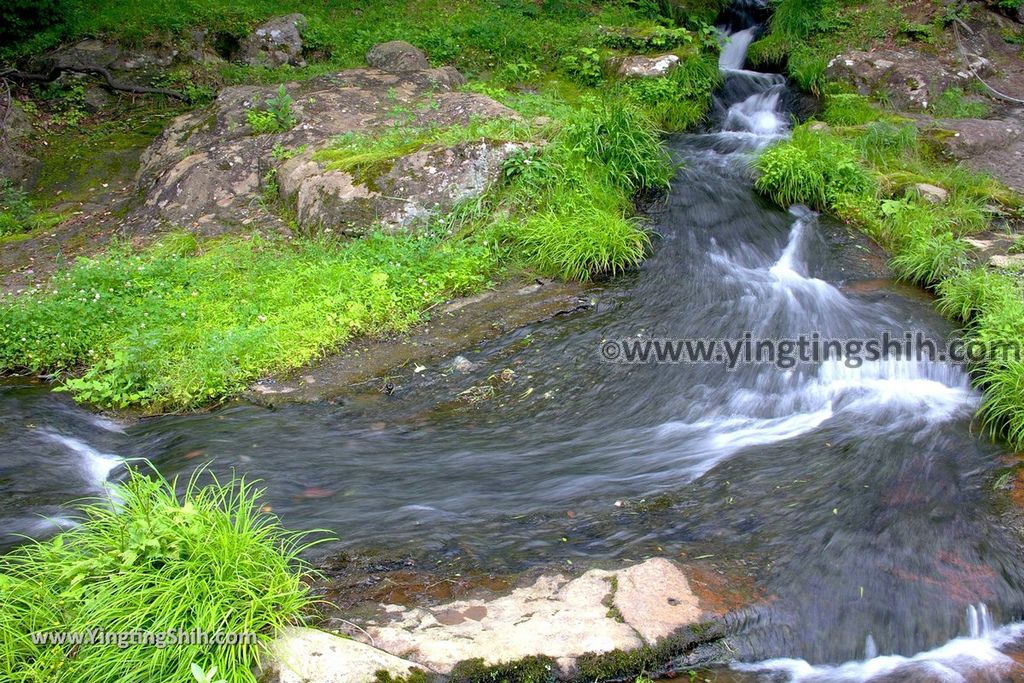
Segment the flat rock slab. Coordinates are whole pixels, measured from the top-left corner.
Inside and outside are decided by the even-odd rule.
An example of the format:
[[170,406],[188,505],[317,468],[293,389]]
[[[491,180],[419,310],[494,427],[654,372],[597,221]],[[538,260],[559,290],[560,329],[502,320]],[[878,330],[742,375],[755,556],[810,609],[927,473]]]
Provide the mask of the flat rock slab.
[[375,646],[444,674],[464,659],[481,658],[489,664],[511,661],[532,655],[546,655],[557,659],[566,668],[581,654],[633,649],[666,636],[678,628],[697,622],[702,614],[698,601],[682,571],[667,559],[655,558],[638,565],[615,571],[593,569],[574,579],[558,574],[541,576],[534,583],[497,598],[458,601],[431,607],[407,608],[392,605],[386,607],[387,617],[366,625],[366,633],[353,636],[365,640],[371,639]]
[[290,628],[272,646],[272,657],[264,668],[262,680],[268,683],[367,683],[374,680],[376,671],[386,671],[395,676],[405,676],[417,665],[394,656],[366,644],[313,629]]
[[964,87],[974,80],[973,72],[985,75],[991,72],[991,64],[980,56],[968,54],[965,59],[956,54],[949,54],[938,57],[909,47],[904,49],[894,50],[883,49],[866,51],[854,50],[839,55],[830,61],[826,73],[828,79],[845,81],[854,87],[860,95],[868,96],[880,91],[888,92],[895,106],[914,110],[927,110],[937,96],[950,87]]
[[1016,113],[1001,119],[942,119],[924,122],[932,132],[944,156],[951,160],[963,162],[973,170],[988,173],[1018,192],[1024,192],[1024,113]]
[[623,619],[638,632],[648,644],[669,635],[681,625],[695,623],[701,619],[701,610],[685,575],[669,560],[662,558],[653,558],[643,563],[616,572],[616,589],[613,604]]

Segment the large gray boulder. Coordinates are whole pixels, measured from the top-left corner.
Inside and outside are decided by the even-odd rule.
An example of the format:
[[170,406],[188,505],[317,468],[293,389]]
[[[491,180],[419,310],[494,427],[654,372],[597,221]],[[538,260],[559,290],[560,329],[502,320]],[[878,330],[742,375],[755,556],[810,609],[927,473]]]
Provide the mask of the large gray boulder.
[[3,121],[3,127],[0,131],[0,177],[8,179],[23,189],[28,190],[34,186],[42,169],[42,162],[28,153],[28,142],[33,130],[32,121],[12,97],[6,104],[0,101],[0,121]]
[[355,174],[326,168],[312,159],[308,153],[285,163],[277,173],[282,198],[295,204],[298,224],[308,231],[328,229],[350,235],[360,235],[376,228],[391,232],[409,228],[437,213],[446,212],[461,200],[479,195],[498,178],[505,160],[523,147],[519,144],[476,141],[457,144],[451,147],[428,147],[398,158],[367,174]]
[[300,12],[271,18],[257,27],[240,44],[239,59],[248,65],[273,67],[289,64],[303,67],[302,48],[303,50],[302,34],[308,25],[307,19]]
[[430,65],[425,53],[409,43],[402,41],[391,41],[376,45],[367,53],[366,59],[369,66],[391,72],[401,72],[428,69]]
[[319,164],[312,158],[336,136],[346,133],[370,133],[394,125],[393,110],[399,106],[413,113],[413,119],[402,125],[442,127],[467,124],[474,119],[518,117],[513,111],[482,95],[455,91],[465,80],[454,68],[446,68],[394,73],[373,69],[356,69],[299,83],[284,84],[293,101],[292,111],[298,122],[292,129],[274,134],[254,135],[246,120],[249,109],[261,107],[277,91],[275,86],[242,86],[225,88],[210,107],[183,115],[172,122],[143,155],[137,181],[146,199],[132,224],[139,233],[168,221],[205,234],[216,234],[258,222],[265,225],[268,215],[265,199],[275,180],[285,200],[297,202],[301,226],[313,230],[325,225],[355,234],[372,228],[378,223],[387,229],[404,228],[435,210],[443,210],[459,199],[479,192],[493,179],[510,150],[507,146],[476,143],[445,149],[428,148],[398,160],[376,176],[357,179]]
[[933,100],[951,86],[963,87],[974,80],[973,71],[983,76],[991,72],[992,66],[986,59],[977,55],[968,54],[966,60],[955,54],[939,56],[908,49],[855,50],[841,54],[830,61],[826,73],[828,79],[849,82],[861,95],[869,96],[885,92],[897,109],[927,110]]

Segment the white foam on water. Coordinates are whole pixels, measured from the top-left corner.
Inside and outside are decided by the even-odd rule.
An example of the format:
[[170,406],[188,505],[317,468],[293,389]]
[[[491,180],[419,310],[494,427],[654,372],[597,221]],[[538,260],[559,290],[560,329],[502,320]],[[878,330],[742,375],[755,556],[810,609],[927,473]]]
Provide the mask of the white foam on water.
[[940,363],[887,358],[863,363],[858,367],[850,367],[844,360],[830,360],[819,364],[816,387],[812,387],[834,401],[844,394],[861,391],[841,407],[844,411],[878,412],[892,408],[902,409],[916,418],[922,418],[930,423],[942,422],[973,410],[979,399],[978,395],[970,386],[968,375],[957,366]]
[[746,55],[750,44],[753,40],[756,30],[755,28],[750,28],[726,35],[727,39],[722,48],[719,61],[719,67],[724,70],[737,70],[741,69],[746,59]]
[[[955,364],[897,359],[892,357],[870,360],[865,355],[830,359],[814,364],[799,364],[788,370],[766,361],[755,373],[746,373],[746,386],[733,389],[722,401],[716,415],[704,416],[692,422],[674,421],[662,425],[657,436],[683,438],[705,459],[699,469],[703,472],[719,460],[743,448],[780,442],[808,433],[834,417],[847,416],[876,420],[879,431],[902,430],[910,434],[973,411],[979,399],[963,369]],[[746,292],[737,302],[765,320],[778,313],[818,320],[842,320],[856,315],[857,304],[831,284],[809,275],[804,251],[818,215],[803,206],[790,209],[795,218],[782,253],[773,262],[753,251],[724,252],[713,240],[708,249],[708,259],[722,269],[722,277],[742,285]]]
[[724,131],[747,131],[764,138],[766,144],[772,140],[786,129],[786,124],[776,111],[779,103],[780,92],[775,89],[751,95],[744,100],[731,106],[727,112],[723,127]]
[[122,459],[110,454],[102,453],[86,443],[78,439],[44,429],[41,433],[45,439],[63,446],[82,457],[83,468],[90,481],[100,486],[106,484],[112,472],[123,463]]
[[[917,680],[913,674],[927,674],[934,680],[964,682],[975,679],[981,671],[996,674],[1008,671],[1015,661],[999,649],[1024,639],[1024,623],[1017,623],[998,628],[994,626],[985,605],[969,606],[966,618],[968,635],[954,639],[939,647],[911,656],[892,655],[868,656],[863,660],[834,665],[813,665],[802,659],[783,658],[748,664],[733,664],[731,668],[741,671],[766,674],[783,674],[790,683],[863,683],[879,677],[894,674],[909,680]],[[874,641],[869,639],[869,653]]]
[[730,418],[716,423],[716,428],[727,430],[710,436],[710,443],[715,449],[733,452],[749,446],[769,444],[787,440],[814,430],[833,415],[831,405],[827,405],[816,411],[808,413],[801,413],[779,418]]
[[109,432],[124,434],[125,430],[123,426],[112,420],[101,416],[89,414],[87,418],[92,425]]

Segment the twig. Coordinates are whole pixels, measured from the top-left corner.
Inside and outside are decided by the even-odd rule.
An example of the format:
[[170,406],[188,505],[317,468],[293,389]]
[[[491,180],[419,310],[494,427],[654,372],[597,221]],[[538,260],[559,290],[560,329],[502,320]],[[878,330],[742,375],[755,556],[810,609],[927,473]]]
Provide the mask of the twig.
[[1013,103],[1020,104],[1024,104],[1024,100],[1007,95],[997,90],[989,84],[980,76],[972,65],[964,48],[961,39],[958,27],[962,25],[970,34],[974,31],[968,26],[958,17],[954,17],[952,24],[954,33],[958,48],[964,64],[973,76],[989,91],[999,99]]
[[159,94],[174,98],[187,103],[190,97],[179,91],[163,88],[132,84],[116,81],[106,68],[89,66],[84,67],[66,66],[55,66],[45,73],[37,74],[11,69],[0,71],[0,79],[11,79],[21,81],[49,83],[55,81],[65,72],[89,74],[103,77],[109,89],[136,94]]

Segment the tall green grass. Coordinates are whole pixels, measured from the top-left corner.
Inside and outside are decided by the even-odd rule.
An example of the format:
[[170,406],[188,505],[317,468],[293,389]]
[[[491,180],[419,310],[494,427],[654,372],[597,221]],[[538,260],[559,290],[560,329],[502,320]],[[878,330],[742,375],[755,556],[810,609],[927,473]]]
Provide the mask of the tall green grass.
[[[252,671],[277,633],[286,625],[300,623],[313,601],[301,575],[310,569],[297,557],[304,547],[302,536],[284,531],[274,517],[260,511],[260,491],[242,480],[201,485],[199,475],[185,483],[181,495],[175,494],[175,483],[132,474],[126,482],[113,486],[111,499],[80,506],[81,524],[48,541],[27,543],[0,557],[0,678],[11,683],[123,683],[127,681],[192,682],[191,665],[196,664],[206,672],[216,666],[219,677],[231,683],[256,683]],[[42,644],[34,642],[32,634],[55,633],[85,634],[95,629],[108,633],[141,632],[157,635],[174,630],[257,635],[255,642],[233,645],[177,644],[161,648],[145,643],[121,648],[114,644]]]
[[999,348],[1019,348],[1019,341],[1024,335],[1024,292],[1015,276],[982,268],[964,268],[937,284],[938,306],[946,314],[965,322],[965,340],[984,344],[990,351],[990,358],[973,368],[975,383],[985,392],[979,414],[983,427],[994,436],[1002,436],[1016,449],[1024,448],[1024,361],[1010,355],[1000,356]]
[[550,212],[531,217],[515,230],[515,239],[527,259],[540,270],[566,279],[586,279],[593,271],[614,274],[626,268],[638,265],[643,258],[648,244],[648,237],[632,220],[591,206],[567,213]]
[[758,157],[754,164],[758,174],[754,187],[781,205],[804,203],[814,208],[825,209],[834,204],[838,198],[847,195],[872,197],[877,193],[878,180],[859,159],[854,146],[836,136],[817,133],[804,125],[794,130],[791,139],[771,147]]
[[509,168],[508,183],[497,193],[494,232],[502,242],[510,245],[511,253],[541,272],[562,277],[585,280],[596,274],[614,274],[637,264],[644,255],[649,240],[638,222],[632,218],[634,196],[667,188],[674,170],[653,124],[643,110],[627,102],[594,98],[563,121],[548,145],[534,157],[524,159]]
[[625,98],[645,109],[659,128],[666,131],[682,131],[703,120],[710,108],[712,94],[719,84],[721,77],[716,60],[713,56],[698,54],[683,59],[678,67],[665,77],[628,79],[619,85]]

